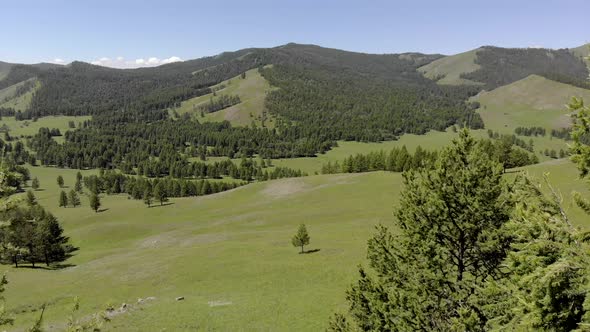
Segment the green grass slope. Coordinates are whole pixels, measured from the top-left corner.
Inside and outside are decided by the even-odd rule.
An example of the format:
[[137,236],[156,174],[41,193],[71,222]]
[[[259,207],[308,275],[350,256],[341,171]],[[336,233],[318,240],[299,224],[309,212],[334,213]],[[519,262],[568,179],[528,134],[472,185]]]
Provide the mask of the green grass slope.
[[[238,76],[214,86],[213,88],[219,88],[222,84],[226,87],[216,92],[217,96],[228,95],[236,95],[240,97],[241,103],[216,112],[206,114],[202,117],[197,109],[199,105],[204,104],[216,98],[213,94],[209,94],[191,99],[183,102],[180,107],[175,110],[180,114],[190,113],[201,121],[230,121],[233,125],[242,126],[250,125],[254,121],[257,125],[261,125],[264,111],[264,101],[267,92],[272,89],[268,82],[261,76],[257,69],[253,69],[246,72],[245,80]],[[274,123],[274,119],[268,115],[268,119],[264,122],[267,127],[273,127]]]
[[575,55],[582,58],[588,57],[590,54],[590,43],[588,43],[575,48],[570,49],[571,52]]
[[[207,197],[174,199],[169,206],[146,208],[141,201],[129,200],[122,196],[103,196],[104,212],[91,212],[86,196],[82,196],[82,206],[77,208],[57,208],[59,190],[54,179],[63,174],[67,186],[73,186],[76,170],[34,167],[31,174],[40,178],[42,191],[36,193],[40,202],[61,220],[67,234],[81,250],[67,262],[73,266],[58,270],[3,267],[10,281],[7,291],[7,309],[17,317],[17,331],[36,317],[42,304],[48,303],[44,319],[50,331],[62,330],[74,296],[81,297],[82,317],[103,309],[107,303],[117,308],[123,303],[129,303],[127,310],[105,326],[105,331],[218,331],[323,331],[331,312],[346,308],[344,291],[356,277],[356,265],[365,262],[366,243],[377,223],[392,224],[392,212],[398,202],[402,185],[401,174],[379,172],[362,174],[328,175],[256,183],[228,192]],[[570,192],[576,189],[588,194],[586,185],[578,180],[575,165],[561,159],[524,169],[538,178],[549,170],[551,180],[564,195],[566,208],[577,225],[590,226],[577,207],[571,204]],[[307,223],[312,243],[306,248],[320,250],[301,256],[289,241],[301,222]],[[137,304],[137,298],[156,297],[144,304]],[[175,301],[177,296],[185,296],[185,301]]]
[[[174,199],[171,205],[148,208],[140,201],[128,200],[123,196],[107,196],[103,198],[104,212],[95,213],[89,208],[86,196],[82,197],[83,206],[76,208],[57,208],[58,189],[55,179],[59,174],[63,175],[68,186],[73,186],[76,171],[37,167],[32,169],[32,175],[40,178],[42,191],[37,191],[38,201],[53,212],[62,222],[67,233],[82,250],[67,262],[75,266],[60,270],[51,270],[3,267],[11,281],[6,295],[9,300],[9,310],[17,315],[18,326],[31,321],[38,313],[37,309],[44,303],[50,304],[45,313],[45,322],[57,331],[66,319],[73,295],[81,298],[83,315],[100,310],[109,302],[118,307],[123,302],[132,304],[131,312],[115,318],[105,330],[138,331],[158,331],[165,328],[170,331],[207,330],[240,331],[246,330],[317,331],[325,329],[327,320],[333,310],[344,307],[344,291],[356,274],[356,266],[364,260],[366,243],[376,223],[391,223],[392,203],[396,202],[401,183],[400,174],[385,173],[321,176],[258,183],[218,195],[198,198]],[[320,249],[315,253],[300,255],[289,241],[301,222],[306,223],[311,236],[311,245],[306,249]],[[157,297],[138,311],[137,298]],[[176,296],[185,296],[185,301],[175,301]]]
[[422,72],[424,76],[433,79],[443,78],[437,81],[440,84],[459,85],[463,84],[474,85],[480,85],[481,83],[461,78],[460,74],[472,72],[480,68],[475,62],[477,56],[476,53],[478,49],[473,50],[458,54],[441,58],[419,68],[418,71]]
[[17,97],[13,97],[16,91],[17,87],[25,83],[26,81],[21,82],[6,88],[0,91],[0,96],[9,97],[6,99],[0,98],[0,107],[12,108],[18,111],[24,111],[28,109],[30,105],[31,101],[36,90],[40,88],[41,84],[38,80],[34,87],[27,92]]
[[[571,119],[565,107],[573,95],[590,101],[590,90],[580,88],[557,82],[536,75],[532,75],[526,78],[505,86],[500,87],[491,91],[481,93],[472,99],[481,103],[480,113],[486,127],[500,133],[513,134],[516,127],[526,127],[537,126],[546,128],[548,132],[547,137],[532,137],[536,150],[553,149],[557,151],[568,148],[563,140],[551,139],[549,134],[551,129],[557,129],[571,126]],[[529,137],[521,137],[527,141]]]
[[[18,88],[24,85],[28,80],[26,81],[20,82],[11,86],[8,87],[0,90],[0,105],[9,101],[14,98]],[[35,78],[31,79],[29,80],[35,80],[33,79]]]

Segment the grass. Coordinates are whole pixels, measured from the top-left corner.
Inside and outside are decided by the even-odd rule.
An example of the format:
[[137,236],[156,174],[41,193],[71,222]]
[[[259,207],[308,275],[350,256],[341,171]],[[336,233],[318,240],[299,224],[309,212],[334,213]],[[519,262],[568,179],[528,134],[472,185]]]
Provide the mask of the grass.
[[474,85],[481,85],[482,83],[477,82],[461,78],[460,75],[464,73],[469,73],[481,68],[475,62],[477,56],[476,53],[478,49],[473,50],[458,54],[441,58],[419,68],[418,71],[422,72],[427,78],[435,79],[441,76],[445,77],[437,81],[440,84],[459,85],[463,84]]
[[[364,260],[366,242],[377,222],[391,222],[391,203],[396,201],[401,183],[400,174],[380,173],[353,175],[322,176],[257,183],[229,192],[207,197],[174,199],[169,206],[148,208],[140,201],[128,200],[123,196],[103,196],[103,207],[109,210],[97,214],[91,211],[84,196],[81,208],[57,208],[58,189],[55,179],[60,174],[64,176],[67,185],[73,186],[76,171],[37,167],[32,169],[32,175],[40,178],[42,191],[37,192],[38,200],[59,218],[74,244],[82,248],[77,255],[67,262],[75,267],[54,271],[46,270],[16,269],[5,266],[10,282],[6,295],[9,300],[9,310],[23,312],[17,315],[19,325],[32,320],[39,313],[23,311],[40,307],[45,302],[51,303],[45,313],[46,325],[58,326],[65,319],[73,296],[81,297],[83,314],[98,311],[107,303],[135,303],[137,299],[155,295],[157,299],[141,310],[117,318],[106,328],[130,331],[160,330],[165,327],[169,330],[322,330],[332,312],[344,306],[344,291],[355,276],[356,266]],[[306,249],[321,249],[313,254],[298,255],[298,249],[291,246],[290,239],[301,222],[306,222],[311,236],[311,245]],[[209,302],[232,302],[226,306],[211,307]],[[176,296],[185,296],[185,301],[175,302]]]
[[[40,178],[42,191],[36,192],[40,203],[56,214],[73,242],[82,249],[67,262],[74,266],[59,270],[51,270],[4,267],[10,281],[6,294],[8,311],[16,315],[18,329],[33,320],[42,304],[49,303],[45,316],[46,325],[60,331],[67,316],[74,296],[81,297],[81,316],[96,312],[110,303],[117,307],[124,303],[132,304],[128,312],[116,317],[104,330],[144,331],[149,330],[199,331],[220,330],[242,331],[277,330],[315,331],[324,329],[331,313],[346,308],[344,291],[356,277],[356,266],[365,262],[366,242],[378,223],[391,224],[402,186],[401,174],[381,172],[339,175],[324,175],[257,183],[228,192],[205,197],[173,199],[168,206],[148,208],[140,201],[129,200],[123,195],[102,197],[104,212],[95,213],[89,208],[86,197],[82,196],[82,206],[77,208],[58,208],[57,175],[63,175],[67,186],[73,186],[76,170],[34,167],[31,174]],[[564,194],[566,208],[577,225],[590,227],[590,223],[572,203],[569,194],[573,189],[589,194],[587,185],[578,180],[575,166],[564,159],[524,168],[537,178],[549,170],[551,182]],[[313,254],[301,255],[289,242],[301,222],[307,223],[312,242],[306,249],[320,249]],[[136,305],[137,298],[157,297],[146,305]],[[185,296],[185,301],[174,301],[177,296]]]
[[[79,123],[90,119],[90,116],[49,116],[40,118],[35,121],[28,120],[22,121],[18,121],[13,117],[3,117],[0,121],[0,126],[4,125],[8,126],[10,135],[14,137],[20,137],[31,136],[37,134],[40,128],[45,127],[52,129],[53,128],[58,128],[63,135],[66,131],[71,130],[68,125],[69,121],[74,121],[76,128]],[[55,140],[60,143],[64,140],[63,136],[60,137],[54,137]]]
[[[40,179],[42,190],[36,192],[39,202],[57,216],[74,245],[82,249],[66,263],[74,266],[58,270],[3,267],[10,281],[6,294],[8,311],[17,317],[16,329],[23,330],[38,314],[43,303],[49,303],[44,318],[48,330],[62,330],[75,296],[81,297],[81,315],[85,316],[103,309],[108,303],[118,307],[123,303],[131,304],[127,313],[116,316],[104,330],[143,331],[150,330],[193,331],[226,330],[230,331],[271,330],[315,331],[324,329],[331,313],[346,310],[345,290],[357,276],[357,265],[365,263],[366,243],[378,223],[391,224],[402,186],[401,174],[381,172],[358,174],[323,175],[256,183],[227,192],[205,197],[172,199],[168,206],[147,208],[141,201],[130,200],[124,195],[102,196],[104,212],[94,213],[88,206],[87,196],[82,196],[82,206],[77,208],[57,208],[60,189],[55,178],[61,174],[71,190],[77,170],[33,167],[30,173]],[[479,100],[485,108],[480,111],[488,128],[510,134],[515,126],[550,126],[558,124],[563,111],[554,107],[559,104],[563,88],[570,94],[572,88],[529,77],[527,81],[480,95]],[[404,135],[397,141],[377,143],[339,142],[339,147],[315,158],[274,160],[273,165],[299,168],[312,174],[328,161],[341,160],[351,154],[390,149],[404,144],[412,152],[418,144],[427,149],[437,149],[449,143],[457,134],[450,130],[422,135]],[[575,225],[590,227],[590,221],[571,201],[571,190],[578,190],[590,197],[589,186],[578,179],[576,167],[567,160],[552,160],[522,169],[539,179],[548,171],[550,180],[563,195],[565,207]],[[26,125],[11,118],[3,118],[13,135],[34,134],[41,126],[66,130],[68,120],[81,121],[86,118],[48,117]],[[301,222],[307,223],[312,243],[307,249],[320,249],[312,254],[299,255],[289,241]],[[254,79],[257,72],[248,72],[246,80],[235,78],[224,93],[238,93],[247,79]],[[152,296],[157,298],[144,305],[137,305],[137,299]],[[487,137],[485,129],[473,132],[477,137]],[[532,98],[533,93],[544,94],[544,100]],[[185,301],[175,301],[177,296],[185,296]],[[563,141],[553,140],[555,144],[563,145]],[[86,176],[97,171],[83,171]]]
[[[214,86],[214,88],[224,85],[226,87],[216,92],[217,96],[226,95],[239,95],[241,103],[216,112],[208,113],[201,117],[197,107],[202,104],[209,102],[211,98],[215,98],[212,93],[191,99],[183,102],[180,107],[175,110],[180,114],[191,113],[200,121],[211,122],[217,122],[226,120],[237,126],[249,126],[253,122],[260,127],[264,113],[264,100],[267,93],[272,89],[268,82],[261,76],[257,69],[253,69],[246,72],[245,80],[238,76]],[[271,128],[274,126],[274,119],[268,115],[264,125]]]
[[[13,98],[12,97],[16,91],[16,88],[20,85],[25,83],[21,82],[0,91],[0,95],[5,97],[0,100],[0,107],[12,108],[18,111],[24,111],[29,108],[33,95],[38,88],[39,88],[41,84],[38,80],[35,85],[32,89],[20,96]],[[4,101],[6,97],[10,98],[6,101]]]
[[[590,100],[590,90],[583,89],[557,82],[536,75],[532,75],[528,77],[508,85],[500,87],[489,92],[481,93],[473,99],[480,102],[482,106],[478,111],[482,118],[486,127],[498,132],[508,134],[513,134],[516,127],[526,127],[537,126],[547,128],[547,137],[520,137],[526,141],[532,139],[537,152],[545,149],[554,150],[567,149],[566,141],[550,138],[550,129],[557,129],[571,126],[571,120],[565,106],[573,96],[582,97],[586,100]],[[547,159],[546,157],[539,154],[540,159]]]
[[[0,90],[0,104],[2,104],[8,101],[13,98],[17,91],[19,87],[24,85],[28,80],[26,81],[20,82],[11,86],[5,88]],[[32,79],[30,80],[34,80],[36,79]]]

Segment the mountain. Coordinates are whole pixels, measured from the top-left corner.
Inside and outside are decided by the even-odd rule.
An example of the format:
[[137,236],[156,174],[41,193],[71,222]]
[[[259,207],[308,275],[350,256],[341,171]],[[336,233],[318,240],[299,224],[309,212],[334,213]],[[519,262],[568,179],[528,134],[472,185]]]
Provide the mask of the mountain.
[[461,75],[475,71],[482,67],[476,63],[477,53],[480,49],[475,49],[473,50],[450,56],[442,57],[418,69],[421,72],[427,77],[438,82],[439,84],[462,85],[460,84],[475,85],[481,85],[481,82],[477,82],[462,78]]
[[[93,122],[98,126],[121,126],[126,123],[146,123],[169,120],[169,110],[182,106],[182,102],[201,96],[208,96],[209,101],[198,106],[210,113],[232,106],[231,100],[239,101],[237,96],[223,94],[225,99],[215,98],[214,89],[224,88],[220,84],[255,68],[273,89],[265,92],[264,109],[277,121],[272,125],[288,148],[280,148],[280,155],[307,156],[327,150],[338,140],[373,141],[392,140],[405,133],[423,134],[431,130],[442,130],[454,124],[462,125],[466,123],[473,128],[483,128],[483,122],[475,110],[478,106],[464,102],[484,89],[490,90],[518,81],[531,75],[539,75],[552,80],[587,88],[588,69],[576,53],[568,50],[532,49],[512,49],[486,46],[454,56],[414,53],[390,54],[368,54],[301,44],[292,43],[272,48],[250,48],[198,59],[164,65],[155,68],[117,69],[97,66],[81,62],[74,62],[68,66],[34,65],[10,65],[8,74],[0,81],[0,90],[34,78],[37,82],[20,91],[30,93],[29,103],[18,118],[33,118],[48,115],[94,115]],[[184,118],[198,120],[197,113],[185,112]],[[248,148],[254,153],[266,148],[258,146]],[[231,150],[235,152],[240,148],[233,146]]]
[[583,53],[583,46],[572,50],[564,49],[555,50],[538,48],[504,48],[489,46],[485,46],[470,51],[442,58],[418,69],[427,77],[435,80],[440,84],[449,84],[453,85],[470,84],[477,85],[487,90],[491,90],[500,86],[512,83],[531,75],[540,75],[552,79],[575,85],[584,85],[584,81],[588,76],[588,69],[580,57]]

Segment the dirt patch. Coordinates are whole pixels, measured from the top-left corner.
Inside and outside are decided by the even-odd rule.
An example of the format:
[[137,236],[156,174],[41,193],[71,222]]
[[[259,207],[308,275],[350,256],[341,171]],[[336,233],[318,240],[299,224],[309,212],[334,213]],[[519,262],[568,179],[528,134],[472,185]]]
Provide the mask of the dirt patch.
[[302,179],[296,178],[274,182],[269,183],[266,187],[262,192],[266,196],[274,198],[281,198],[299,193],[311,189],[311,186],[307,184]]
[[226,240],[227,236],[224,234],[219,233],[207,234],[200,234],[192,236],[182,232],[176,231],[164,233],[149,237],[143,240],[139,244],[139,248],[143,249],[152,248],[160,248],[174,246],[187,247],[202,244],[206,244],[218,242]]

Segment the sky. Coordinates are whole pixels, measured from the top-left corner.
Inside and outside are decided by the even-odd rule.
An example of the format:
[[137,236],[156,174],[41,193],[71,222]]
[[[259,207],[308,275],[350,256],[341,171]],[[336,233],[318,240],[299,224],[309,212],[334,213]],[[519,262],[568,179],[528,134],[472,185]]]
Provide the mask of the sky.
[[0,61],[19,63],[53,62],[65,64],[75,60],[122,68],[159,65],[165,63],[202,57],[249,47],[272,47],[292,42],[310,44],[368,53],[390,53],[413,52],[455,54],[485,45],[508,47],[538,47],[559,48],[574,47],[590,42],[590,0],[469,0],[408,0],[404,1],[292,0],[195,1],[179,0],[96,0],[92,1],[80,0],[0,0]]

